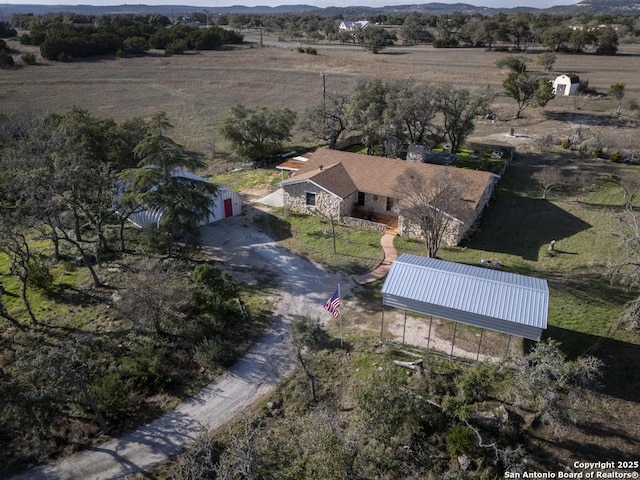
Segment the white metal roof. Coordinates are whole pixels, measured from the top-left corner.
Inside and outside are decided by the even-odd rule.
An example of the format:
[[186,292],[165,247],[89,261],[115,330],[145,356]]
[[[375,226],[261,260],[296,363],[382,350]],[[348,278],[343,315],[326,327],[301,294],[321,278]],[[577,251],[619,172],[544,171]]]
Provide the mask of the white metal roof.
[[407,254],[403,254],[393,263],[382,289],[384,305],[404,309],[535,340],[539,340],[543,330],[547,327],[549,293],[546,280],[516,274]]

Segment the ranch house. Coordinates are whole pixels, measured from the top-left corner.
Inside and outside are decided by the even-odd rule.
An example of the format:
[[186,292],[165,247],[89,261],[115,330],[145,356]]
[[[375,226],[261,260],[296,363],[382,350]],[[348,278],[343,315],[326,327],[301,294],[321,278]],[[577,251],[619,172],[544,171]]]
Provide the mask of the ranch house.
[[458,179],[466,185],[465,197],[451,203],[452,211],[447,213],[451,220],[449,231],[444,243],[448,245],[457,245],[468,236],[492,196],[495,186],[500,177],[492,173],[431,164],[408,162],[403,160],[358,154],[335,150],[320,149],[305,156],[307,161],[300,163],[296,172],[288,179],[281,182],[284,208],[292,212],[314,214],[334,219],[347,224],[369,224],[376,226],[397,228],[398,234],[416,238],[418,230],[400,215],[401,194],[396,191],[397,180],[411,168],[416,169],[425,178],[446,174],[454,180]]
[[369,27],[370,23],[367,21],[345,21],[340,22],[339,29],[341,31],[357,31],[362,30]]

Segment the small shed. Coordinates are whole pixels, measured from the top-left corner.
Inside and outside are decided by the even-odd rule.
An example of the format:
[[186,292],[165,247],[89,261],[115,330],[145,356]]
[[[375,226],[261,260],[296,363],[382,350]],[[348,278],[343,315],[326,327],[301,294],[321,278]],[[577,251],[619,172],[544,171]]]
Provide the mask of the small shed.
[[[199,225],[204,225],[216,222],[228,217],[240,215],[242,212],[242,204],[239,195],[226,187],[218,186],[218,190],[217,195],[213,196],[210,203],[208,216],[204,217],[200,220]],[[148,209],[142,206],[127,217],[130,222],[140,228],[157,227],[161,220],[164,210],[157,208]],[[176,168],[172,173],[173,176],[210,183],[210,181],[191,172],[181,169]]]
[[434,316],[440,318],[533,340],[539,341],[547,325],[549,294],[546,280],[505,272],[403,253],[393,264],[382,288],[383,305]]
[[554,93],[559,96],[567,96],[578,95],[579,91],[580,80],[578,76],[573,74],[568,75],[564,74],[559,76],[554,80],[553,85]]

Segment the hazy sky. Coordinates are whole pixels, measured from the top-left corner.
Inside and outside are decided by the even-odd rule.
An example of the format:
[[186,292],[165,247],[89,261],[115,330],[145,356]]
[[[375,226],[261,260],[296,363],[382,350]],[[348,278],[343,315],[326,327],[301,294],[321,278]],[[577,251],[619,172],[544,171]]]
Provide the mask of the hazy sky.
[[[113,5],[134,4],[157,5],[163,4],[184,5],[206,7],[220,7],[236,5],[244,5],[248,6],[265,5],[273,6],[293,4],[306,4],[320,7],[335,6],[366,6],[377,7],[399,5],[430,3],[430,0],[418,2],[407,0],[366,0],[362,1],[354,0],[312,0],[308,1],[302,0],[132,0],[81,0],[77,1],[71,0],[6,0],[2,3],[15,4],[73,5],[81,4],[86,5]],[[579,2],[581,0],[473,0],[469,1],[459,0],[438,0],[439,3],[465,3],[478,6],[497,7],[506,7],[527,6],[541,8],[545,8],[557,5],[571,5]]]

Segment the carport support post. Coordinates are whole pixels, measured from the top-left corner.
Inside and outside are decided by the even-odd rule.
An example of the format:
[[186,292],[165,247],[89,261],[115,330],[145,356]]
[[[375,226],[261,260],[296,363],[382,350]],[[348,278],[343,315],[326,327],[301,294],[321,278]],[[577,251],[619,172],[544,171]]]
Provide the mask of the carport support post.
[[384,341],[383,335],[384,321],[384,303],[382,306],[381,329],[380,339],[381,343]]
[[403,333],[403,337],[402,342],[404,346],[405,340],[406,327],[407,317],[407,310],[405,310],[404,315],[404,320]]
[[432,326],[433,317],[434,316],[430,315],[430,321],[428,333],[427,344],[427,350],[429,349],[430,341],[430,337]]
[[481,329],[481,333],[480,336],[478,349],[476,359],[476,361],[478,361],[481,348],[482,341],[484,329]]
[[452,346],[450,356],[452,359],[454,350],[455,342],[457,327],[457,322],[454,323],[454,328]]

